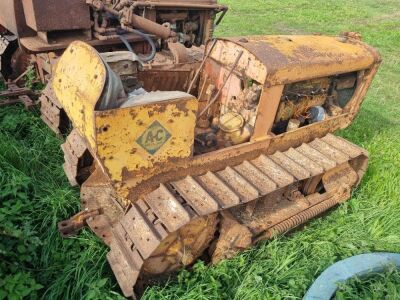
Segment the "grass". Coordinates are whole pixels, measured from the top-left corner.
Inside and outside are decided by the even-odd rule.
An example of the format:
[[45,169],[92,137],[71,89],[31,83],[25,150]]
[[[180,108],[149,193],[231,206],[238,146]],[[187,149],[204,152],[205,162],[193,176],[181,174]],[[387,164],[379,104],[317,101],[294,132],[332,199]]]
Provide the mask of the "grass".
[[[201,262],[197,263],[191,272],[184,270],[168,283],[148,288],[143,299],[300,299],[313,281],[326,267],[339,260],[357,254],[377,251],[400,252],[400,82],[400,5],[398,0],[319,0],[255,1],[225,0],[231,9],[216,33],[220,36],[266,34],[291,34],[312,33],[335,34],[345,31],[360,31],[365,41],[379,49],[384,61],[355,123],[339,134],[370,151],[370,167],[360,187],[354,193],[351,200],[322,218],[314,220],[301,231],[263,243],[230,260],[213,267],[206,266]],[[56,224],[79,210],[79,190],[70,188],[62,170],[63,156],[59,147],[61,143],[41,121],[37,112],[32,113],[17,107],[0,108],[0,298],[19,299],[25,297],[33,299],[123,299],[105,258],[107,248],[92,234],[86,230],[73,239],[63,240],[57,235]],[[363,279],[356,279],[341,285],[336,299],[399,299],[399,272],[390,268],[387,272]]]
[[339,300],[345,299],[362,300],[369,299],[367,300],[377,299],[400,299],[400,273],[398,269],[393,266],[389,266],[387,270],[380,274],[372,274],[365,277],[361,279],[359,278],[355,278],[350,280],[345,284],[340,284],[340,290],[336,294],[336,299]]

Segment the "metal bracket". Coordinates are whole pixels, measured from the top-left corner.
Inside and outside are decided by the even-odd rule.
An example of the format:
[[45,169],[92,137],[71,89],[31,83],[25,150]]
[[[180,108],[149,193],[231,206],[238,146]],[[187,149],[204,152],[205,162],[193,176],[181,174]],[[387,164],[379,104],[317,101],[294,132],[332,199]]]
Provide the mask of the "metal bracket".
[[0,107],[3,106],[13,105],[19,103],[20,103],[24,104],[25,108],[29,109],[38,104],[38,102],[33,100],[28,96],[34,93],[28,88],[23,88],[19,87],[14,83],[6,83],[8,89],[4,91],[0,91],[0,96],[1,98],[5,98],[4,100],[0,100]]
[[85,210],[80,212],[69,219],[67,220],[62,221],[58,223],[58,229],[60,233],[63,238],[67,238],[77,234],[80,230],[87,226],[88,226],[87,221],[89,219],[93,217],[97,216],[101,214],[101,209],[89,210]]

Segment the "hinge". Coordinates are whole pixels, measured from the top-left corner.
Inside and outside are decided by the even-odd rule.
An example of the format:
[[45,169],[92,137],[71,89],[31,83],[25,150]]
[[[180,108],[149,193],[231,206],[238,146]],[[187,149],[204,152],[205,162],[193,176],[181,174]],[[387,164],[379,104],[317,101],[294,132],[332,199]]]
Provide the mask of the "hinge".
[[101,209],[89,210],[85,210],[80,212],[69,219],[67,220],[62,221],[58,223],[58,229],[60,233],[63,238],[67,238],[72,236],[76,234],[82,229],[87,226],[87,222],[86,221],[91,218],[97,216],[101,214]]

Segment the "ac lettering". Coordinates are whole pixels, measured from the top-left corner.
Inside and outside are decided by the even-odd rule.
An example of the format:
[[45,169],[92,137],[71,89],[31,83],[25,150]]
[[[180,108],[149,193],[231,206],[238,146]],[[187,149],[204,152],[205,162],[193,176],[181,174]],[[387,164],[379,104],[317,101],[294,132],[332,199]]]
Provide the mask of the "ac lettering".
[[146,150],[149,154],[153,155],[171,138],[171,134],[157,121],[154,121],[142,134],[136,141],[136,143]]
[[152,131],[149,131],[149,133],[147,135],[145,143],[147,144],[151,144],[155,142],[160,142],[162,141],[164,137],[164,133],[162,129],[158,129],[156,133],[155,132],[154,136]]

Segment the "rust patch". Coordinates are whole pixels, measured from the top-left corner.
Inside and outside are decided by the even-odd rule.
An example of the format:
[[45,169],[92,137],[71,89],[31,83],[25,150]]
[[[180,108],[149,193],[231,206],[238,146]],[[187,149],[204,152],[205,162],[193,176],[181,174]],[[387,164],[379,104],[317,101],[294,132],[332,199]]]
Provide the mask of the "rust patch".
[[131,111],[133,110],[129,111],[130,116],[131,115],[133,121],[137,116],[137,112],[135,111]]
[[166,112],[167,106],[163,105],[155,105],[151,108],[153,109],[153,113],[157,113],[161,114],[165,112]]
[[154,111],[150,111],[149,109],[148,114],[149,118],[153,117],[154,115]]
[[[114,227],[112,232],[116,241],[111,243],[111,253],[115,260],[110,262],[115,270],[117,261],[125,267],[125,272],[134,272],[146,278],[191,264],[211,244],[209,251],[214,263],[233,256],[257,242],[284,233],[309,220],[350,197],[350,189],[355,183],[357,178],[356,171],[348,165],[332,168],[324,176],[329,191],[319,192],[316,188],[306,196],[301,192],[302,182],[296,182],[284,187],[277,187],[261,197],[255,194],[248,204],[228,201],[223,209],[218,205],[219,197],[215,197],[210,186],[221,185],[233,192],[235,187],[232,183],[210,176],[209,180],[218,182],[203,181],[199,182],[197,177],[188,177],[182,182],[174,181],[158,187],[153,193],[149,193],[127,208],[127,212]],[[217,223],[217,212],[221,217],[219,235],[214,234]],[[135,275],[131,284],[135,284],[137,275]],[[287,172],[292,172],[291,167],[287,166]],[[355,146],[345,142],[351,149]],[[246,181],[252,180],[243,175]],[[215,236],[219,237],[211,243]],[[184,244],[184,251],[180,250]],[[262,176],[268,176],[267,172]]]
[[222,219],[220,226],[220,236],[216,245],[216,248],[212,256],[212,263],[216,264],[225,259],[231,258],[235,256],[240,252],[248,248],[252,245],[252,234],[249,229],[245,226],[241,225],[231,214],[226,211],[221,213]]
[[189,112],[189,110],[186,105],[186,102],[179,102],[178,104],[177,102],[177,106],[176,104],[178,110],[184,113],[185,116],[188,116]]

